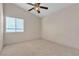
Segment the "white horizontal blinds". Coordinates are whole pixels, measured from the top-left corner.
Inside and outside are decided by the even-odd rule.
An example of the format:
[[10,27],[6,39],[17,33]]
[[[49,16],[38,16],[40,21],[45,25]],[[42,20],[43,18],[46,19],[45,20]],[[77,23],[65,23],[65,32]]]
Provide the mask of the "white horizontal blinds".
[[23,32],[24,30],[24,23],[23,19],[17,18],[16,19],[16,32]]
[[10,17],[6,17],[6,32],[15,32],[15,18]]
[[23,32],[24,30],[24,20],[19,18],[7,17],[6,18],[6,32]]

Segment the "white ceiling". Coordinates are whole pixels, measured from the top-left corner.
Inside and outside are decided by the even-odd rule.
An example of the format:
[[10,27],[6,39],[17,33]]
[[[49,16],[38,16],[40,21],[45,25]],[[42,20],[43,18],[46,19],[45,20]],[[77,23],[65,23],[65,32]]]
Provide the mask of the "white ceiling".
[[[51,13],[55,12],[62,9],[72,5],[71,3],[41,3],[41,6],[45,6],[48,7],[48,10],[41,9],[40,11],[42,12],[39,14],[35,11],[34,10],[30,11],[31,13],[37,16],[42,18],[46,16]],[[25,3],[16,3],[14,4],[26,10],[27,12],[30,8],[34,7]]]

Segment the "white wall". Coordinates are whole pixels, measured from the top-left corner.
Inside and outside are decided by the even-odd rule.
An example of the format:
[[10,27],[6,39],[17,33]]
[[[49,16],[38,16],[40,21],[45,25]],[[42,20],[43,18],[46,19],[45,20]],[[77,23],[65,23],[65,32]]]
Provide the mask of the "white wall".
[[3,4],[0,3],[0,51],[1,51],[3,44]]
[[[18,7],[16,5],[10,4],[9,3],[8,4],[4,4],[4,18],[7,16],[11,16],[11,17],[19,17],[24,19],[24,32],[23,33],[7,33],[6,32],[4,33],[4,44],[10,44],[10,43],[21,42],[21,41],[25,41],[25,40],[32,40],[32,39],[37,39],[37,38],[40,38],[40,27],[41,25],[40,25],[41,20],[40,20],[41,19],[31,14],[32,14]],[[6,24],[6,22],[4,22]],[[5,19],[4,19],[5,20]]]
[[51,40],[50,41],[65,45],[70,47],[79,48],[79,4],[75,5],[77,4],[74,5],[70,7],[68,7],[55,13],[53,13],[50,15],[46,17],[42,20],[42,37],[47,40]]

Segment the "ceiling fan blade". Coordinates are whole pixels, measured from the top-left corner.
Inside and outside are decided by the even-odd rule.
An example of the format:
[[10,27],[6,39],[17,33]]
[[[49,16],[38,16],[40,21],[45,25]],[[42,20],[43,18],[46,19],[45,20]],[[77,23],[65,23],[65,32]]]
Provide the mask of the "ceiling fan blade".
[[40,8],[44,9],[48,9],[48,7],[46,7],[40,6]]
[[35,5],[31,3],[30,3],[26,3],[33,6]]
[[27,11],[30,11],[34,9],[35,8],[32,8]]
[[41,11],[37,10],[38,13],[41,13],[39,12]]
[[39,5],[40,5],[40,3],[36,3]]

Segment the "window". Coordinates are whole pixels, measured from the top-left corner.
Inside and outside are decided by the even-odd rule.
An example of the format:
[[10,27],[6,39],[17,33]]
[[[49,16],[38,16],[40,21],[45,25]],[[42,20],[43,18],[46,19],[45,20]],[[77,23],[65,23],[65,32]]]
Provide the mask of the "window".
[[20,18],[8,17],[6,17],[6,32],[23,32],[24,30],[24,20]]

